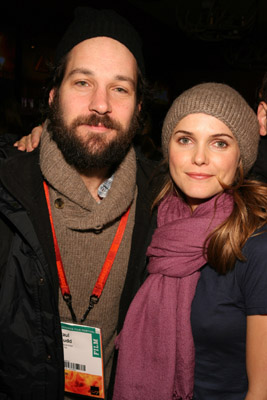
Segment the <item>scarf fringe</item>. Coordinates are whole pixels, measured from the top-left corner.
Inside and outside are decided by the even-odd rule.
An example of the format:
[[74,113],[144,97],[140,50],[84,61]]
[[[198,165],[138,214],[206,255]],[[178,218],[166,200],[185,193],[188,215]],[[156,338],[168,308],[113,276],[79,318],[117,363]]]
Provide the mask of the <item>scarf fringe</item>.
[[173,393],[172,400],[193,400],[193,395],[186,395],[185,397],[178,395],[178,394],[176,391]]

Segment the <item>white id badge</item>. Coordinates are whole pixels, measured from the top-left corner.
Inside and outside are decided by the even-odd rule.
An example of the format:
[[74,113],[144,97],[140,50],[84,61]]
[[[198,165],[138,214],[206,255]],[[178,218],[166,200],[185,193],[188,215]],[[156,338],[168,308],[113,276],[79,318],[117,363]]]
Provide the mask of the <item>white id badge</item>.
[[102,343],[101,330],[98,328],[62,322],[61,324],[64,353],[65,379],[65,391],[81,395],[103,399],[104,397],[104,384],[103,361]]

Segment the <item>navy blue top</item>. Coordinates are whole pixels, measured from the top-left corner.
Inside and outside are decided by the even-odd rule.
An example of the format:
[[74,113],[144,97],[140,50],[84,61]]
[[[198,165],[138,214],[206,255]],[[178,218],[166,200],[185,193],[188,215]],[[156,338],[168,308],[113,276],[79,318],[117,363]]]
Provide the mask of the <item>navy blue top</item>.
[[192,306],[191,320],[196,352],[194,400],[240,400],[245,398],[248,388],[248,382],[246,372],[246,315],[254,315],[267,314],[267,232],[251,237],[244,246],[243,253],[246,258],[246,262],[236,262],[234,270],[224,275],[220,275],[208,265],[203,266]]

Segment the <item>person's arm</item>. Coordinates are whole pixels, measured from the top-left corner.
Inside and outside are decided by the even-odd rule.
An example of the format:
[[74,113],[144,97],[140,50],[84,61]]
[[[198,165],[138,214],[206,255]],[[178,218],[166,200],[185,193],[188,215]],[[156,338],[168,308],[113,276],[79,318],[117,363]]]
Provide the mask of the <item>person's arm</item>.
[[32,151],[38,146],[40,141],[42,130],[43,129],[41,125],[35,127],[29,135],[25,136],[24,136],[19,140],[14,143],[14,146],[18,148],[18,150],[23,151],[31,152]]
[[244,400],[267,400],[267,315],[252,315],[247,317],[247,327],[246,350],[246,363],[249,386],[248,392]]

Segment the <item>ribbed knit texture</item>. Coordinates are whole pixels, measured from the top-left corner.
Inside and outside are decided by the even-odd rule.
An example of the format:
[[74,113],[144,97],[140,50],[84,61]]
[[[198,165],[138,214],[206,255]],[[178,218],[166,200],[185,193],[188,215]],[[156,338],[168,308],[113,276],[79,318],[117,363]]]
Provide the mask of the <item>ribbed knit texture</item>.
[[173,103],[164,120],[162,135],[162,150],[165,157],[168,157],[168,147],[171,135],[174,129],[180,120],[190,114],[199,113],[204,113],[216,117],[226,125],[231,131],[238,143],[245,176],[256,160],[258,149],[259,137],[259,124],[255,113],[242,96],[236,90],[225,84],[217,83],[211,83],[205,83],[192,87],[181,94]]
[[[135,213],[135,203],[137,191],[135,182],[136,178],[136,166],[135,151],[131,149],[115,174],[114,180],[106,198],[99,204],[93,199],[76,170],[67,164],[54,142],[50,140],[49,134],[45,129],[41,139],[40,164],[42,172],[50,186],[50,199],[55,229],[63,263],[73,300],[73,305],[77,318],[80,319],[88,306],[89,298],[117,229],[121,216],[131,203],[132,205],[125,233],[102,295],[99,302],[90,313],[86,321],[87,325],[94,325],[106,329],[102,329],[105,366],[105,384],[108,384],[113,357],[120,298],[124,283],[128,264]],[[62,321],[71,321],[69,311],[60,293],[59,311]],[[55,208],[55,201],[60,198],[64,204],[62,208]]]

